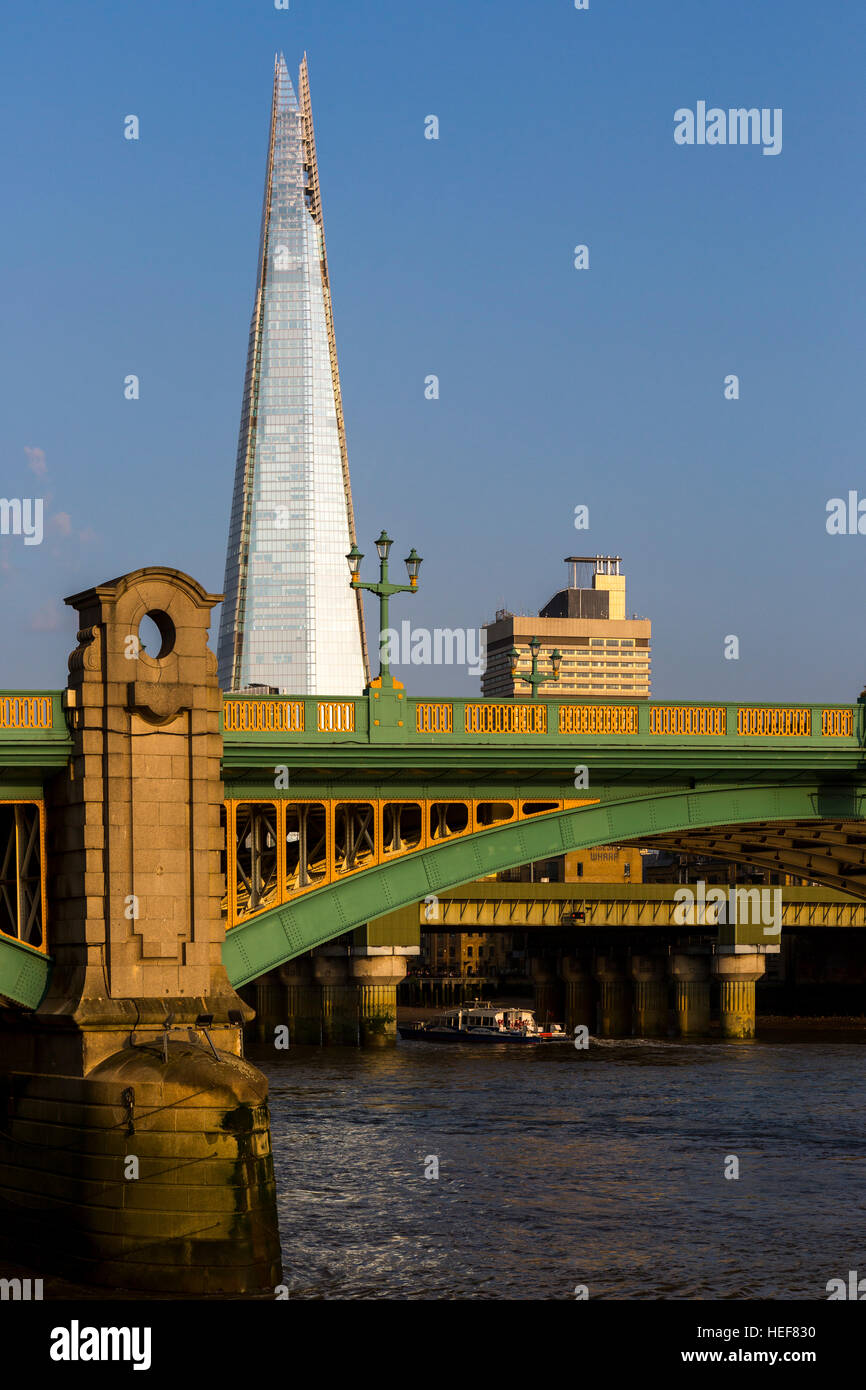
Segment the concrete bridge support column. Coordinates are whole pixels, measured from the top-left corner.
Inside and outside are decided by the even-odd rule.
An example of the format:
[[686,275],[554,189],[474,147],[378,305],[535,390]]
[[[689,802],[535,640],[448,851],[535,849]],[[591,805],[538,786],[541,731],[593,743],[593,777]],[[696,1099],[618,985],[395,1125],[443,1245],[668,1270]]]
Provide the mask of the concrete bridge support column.
[[548,1021],[560,1021],[563,1014],[560,983],[553,964],[541,958],[533,958],[531,962],[531,974],[534,986],[534,1008],[537,1021],[541,1025]]
[[669,1020],[668,983],[665,966],[666,962],[663,958],[649,955],[633,955],[628,968],[634,984],[633,1030],[635,1037],[667,1037]]
[[309,1046],[322,1044],[322,990],[313,975],[313,961],[309,956],[295,958],[279,968],[279,976],[285,990],[285,1022],[289,1029],[290,1045]]
[[576,1027],[585,1026],[590,1032],[594,1031],[596,1024],[595,991],[591,970],[587,961],[577,956],[568,956],[563,958],[560,964],[560,975],[565,985],[565,999],[564,1026],[569,1033],[573,1033]]
[[706,1036],[710,1030],[710,1009],[709,956],[705,954],[694,954],[676,950],[670,959],[670,974],[674,984],[674,1004],[676,1025],[680,1035],[684,1037]]
[[746,1040],[754,1039],[756,1032],[756,1016],[755,983],[765,972],[765,957],[756,952],[739,954],[716,954],[713,959],[713,974],[720,982],[720,1021],[722,1038]]
[[600,996],[598,1008],[598,1035],[604,1037],[626,1037],[631,1035],[631,990],[620,961],[612,954],[597,953],[594,964],[594,975],[600,986]]
[[[353,948],[353,954],[349,964],[349,973],[357,988],[357,1009],[359,1042],[362,1047],[382,1047],[395,1045],[397,1037],[396,1024],[396,1000],[397,986],[406,974],[407,964],[405,955],[390,952],[388,948],[368,948],[362,956],[358,954],[359,948]],[[373,951],[388,952],[387,954],[372,954]]]
[[357,1046],[359,1041],[358,997],[356,987],[349,981],[349,962],[347,952],[340,954],[316,954],[313,958],[313,976],[321,988],[321,1042],[326,1045]]
[[270,971],[254,980],[254,1005],[256,1017],[252,1025],[253,1036],[258,1043],[267,1043],[273,1040],[275,1027],[286,1024],[286,1011],[285,988],[277,971]]

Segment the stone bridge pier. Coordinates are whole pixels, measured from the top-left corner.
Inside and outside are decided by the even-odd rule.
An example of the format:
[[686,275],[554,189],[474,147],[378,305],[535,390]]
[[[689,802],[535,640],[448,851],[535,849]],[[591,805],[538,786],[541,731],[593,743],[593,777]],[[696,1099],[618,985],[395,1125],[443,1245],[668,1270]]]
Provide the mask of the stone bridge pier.
[[290,1045],[337,1045],[376,1048],[396,1045],[397,987],[407,973],[408,948],[331,944],[296,958],[258,978],[253,984],[241,987],[244,996],[257,1009],[253,1030],[256,1041],[265,1044],[273,1041],[280,1027],[287,1027]]
[[[674,946],[667,950],[625,952],[608,948],[561,955],[556,968],[565,991],[564,1020],[568,1033],[582,1025],[600,1037],[703,1037],[711,1034],[711,979],[718,983],[718,1033],[723,1039],[743,1041],[756,1037],[756,1006],[755,985],[766,970],[766,948],[718,944],[714,947]],[[553,968],[550,960],[533,961],[536,1001],[553,997]]]
[[[219,598],[176,570],[148,567],[66,599],[78,616],[78,645],[70,658],[66,701],[74,743],[69,765],[46,788],[48,891],[46,910],[54,966],[47,995],[32,1014],[4,1011],[0,1071],[0,1236],[6,1255],[43,1273],[60,1273],[87,1284],[181,1295],[272,1290],[281,1274],[266,1081],[242,1056],[242,1024],[252,1014],[234,992],[222,963],[220,692],[207,636],[211,610]],[[148,615],[156,626],[159,649],[146,648],[139,624]]]

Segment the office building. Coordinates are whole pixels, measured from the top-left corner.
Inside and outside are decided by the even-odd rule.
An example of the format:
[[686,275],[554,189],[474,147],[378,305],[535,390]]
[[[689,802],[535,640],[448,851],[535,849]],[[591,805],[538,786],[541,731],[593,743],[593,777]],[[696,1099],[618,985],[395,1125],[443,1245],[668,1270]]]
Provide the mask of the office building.
[[[550,670],[550,653],[557,648],[562,654],[559,680],[539,687],[539,698],[550,699],[649,697],[651,674],[651,623],[649,619],[626,616],[626,581],[621,569],[621,556],[573,556],[566,558],[569,580],[536,615],[515,615],[507,610],[499,609],[493,622],[486,624],[487,664],[482,680],[482,695],[486,698],[528,698],[531,688],[517,677],[530,673],[531,663],[530,640],[536,636],[541,643],[540,670]],[[511,649],[517,647],[519,654],[516,673],[512,670]]]

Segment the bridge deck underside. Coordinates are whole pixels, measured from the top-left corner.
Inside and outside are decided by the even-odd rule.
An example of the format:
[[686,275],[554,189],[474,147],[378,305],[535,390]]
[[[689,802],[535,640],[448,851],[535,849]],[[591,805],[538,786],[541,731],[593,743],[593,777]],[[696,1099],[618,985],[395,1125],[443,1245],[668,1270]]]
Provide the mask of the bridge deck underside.
[[758,867],[803,878],[866,899],[866,825],[859,821],[813,822],[798,820],[737,825],[726,825],[646,838],[647,846],[683,853],[705,855],[752,864]]

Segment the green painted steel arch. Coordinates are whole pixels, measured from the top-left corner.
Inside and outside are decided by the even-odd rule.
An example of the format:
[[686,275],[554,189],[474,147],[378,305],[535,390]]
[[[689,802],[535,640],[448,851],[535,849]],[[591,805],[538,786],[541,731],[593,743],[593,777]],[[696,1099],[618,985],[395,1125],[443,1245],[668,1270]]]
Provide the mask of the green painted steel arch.
[[855,788],[835,791],[817,782],[794,785],[727,786],[651,795],[581,807],[479,832],[360,872],[258,916],[228,931],[222,955],[232,984],[237,987],[295,957],[381,915],[481,877],[535,860],[597,845],[694,829],[777,820],[861,819],[865,792]]
[[53,962],[50,957],[9,937],[0,935],[0,996],[28,1009],[36,1009],[44,996],[48,986]]

